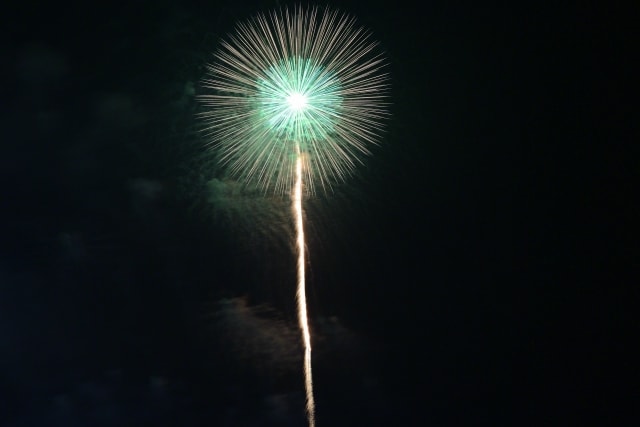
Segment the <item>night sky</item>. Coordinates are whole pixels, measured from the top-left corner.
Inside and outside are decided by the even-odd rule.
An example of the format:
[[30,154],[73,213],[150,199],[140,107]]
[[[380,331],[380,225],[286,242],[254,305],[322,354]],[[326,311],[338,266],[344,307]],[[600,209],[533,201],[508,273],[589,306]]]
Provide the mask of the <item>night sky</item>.
[[[639,14],[621,7],[590,2],[503,5],[444,1],[417,3],[352,0],[331,3],[369,29],[387,55],[391,80],[391,116],[381,143],[353,176],[329,194],[318,194],[305,201],[309,256],[308,285],[318,426],[445,426],[640,425],[639,336],[638,172],[640,163],[638,99],[631,90],[639,48],[632,49]],[[301,347],[296,321],[293,232],[287,199],[251,192],[226,175],[198,129],[200,81],[218,43],[240,21],[289,2],[216,0],[207,2],[50,3],[2,6],[0,117],[0,426],[305,426]]]

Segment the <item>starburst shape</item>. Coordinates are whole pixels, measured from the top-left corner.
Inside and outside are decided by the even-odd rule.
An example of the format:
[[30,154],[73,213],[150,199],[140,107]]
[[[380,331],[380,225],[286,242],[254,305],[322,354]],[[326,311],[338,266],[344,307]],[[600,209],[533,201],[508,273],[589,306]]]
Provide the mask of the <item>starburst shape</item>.
[[241,24],[221,43],[202,83],[206,93],[200,96],[205,135],[219,154],[221,162],[239,181],[276,193],[289,193],[295,180],[297,158],[302,158],[306,192],[313,193],[318,187],[327,190],[350,175],[365,155],[370,154],[370,147],[379,143],[388,114],[388,76],[385,71],[386,61],[377,44],[364,29],[358,26],[353,18],[330,9],[286,9],[255,17]]

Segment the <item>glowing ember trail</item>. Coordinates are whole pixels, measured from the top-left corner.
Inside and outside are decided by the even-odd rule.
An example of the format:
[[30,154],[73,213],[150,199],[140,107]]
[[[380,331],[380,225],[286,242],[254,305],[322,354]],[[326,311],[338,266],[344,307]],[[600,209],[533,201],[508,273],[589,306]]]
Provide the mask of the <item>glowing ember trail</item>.
[[295,182],[293,198],[293,209],[295,217],[296,243],[298,255],[297,260],[297,296],[298,318],[302,334],[305,349],[304,358],[304,368],[306,399],[306,407],[309,424],[310,427],[315,427],[315,406],[313,392],[312,372],[311,361],[311,341],[308,323],[307,313],[305,283],[305,240],[303,226],[302,203],[302,172],[303,160],[298,146],[295,147],[297,153]]

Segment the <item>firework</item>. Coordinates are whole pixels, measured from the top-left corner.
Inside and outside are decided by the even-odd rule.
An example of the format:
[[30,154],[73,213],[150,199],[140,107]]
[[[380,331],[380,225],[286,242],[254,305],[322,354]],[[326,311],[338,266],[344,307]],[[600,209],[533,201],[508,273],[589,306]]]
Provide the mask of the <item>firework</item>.
[[308,420],[311,427],[315,426],[315,408],[311,364],[311,336],[308,323],[305,284],[305,245],[302,202],[304,193],[313,193],[318,186],[326,190],[352,173],[362,155],[369,154],[369,147],[378,142],[387,113],[388,77],[383,70],[385,62],[368,33],[355,25],[354,19],[329,9],[322,10],[297,8],[258,16],[237,26],[235,33],[223,41],[212,65],[208,66],[203,86],[209,93],[201,96],[206,134],[219,153],[222,164],[226,165],[230,172],[246,184],[259,186],[266,191],[291,195],[296,234],[298,318],[305,350],[304,369]]
[[313,193],[318,186],[326,190],[352,173],[355,167],[379,140],[387,113],[388,77],[384,70],[384,59],[368,32],[356,26],[354,19],[336,11],[298,8],[291,12],[286,10],[258,16],[237,26],[236,31],[223,41],[207,71],[202,87],[208,92],[200,97],[204,107],[201,115],[205,125],[205,132],[231,174],[246,184],[256,185],[270,192],[290,194],[295,181],[297,151],[303,154],[304,192]]

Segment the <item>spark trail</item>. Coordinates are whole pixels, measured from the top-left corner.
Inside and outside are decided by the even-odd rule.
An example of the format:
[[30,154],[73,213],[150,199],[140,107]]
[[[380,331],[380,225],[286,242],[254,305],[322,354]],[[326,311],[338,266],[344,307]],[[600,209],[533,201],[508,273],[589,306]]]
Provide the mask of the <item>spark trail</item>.
[[313,392],[313,388],[311,358],[311,340],[308,322],[306,299],[305,268],[305,240],[303,222],[302,199],[302,179],[303,159],[298,146],[296,146],[297,153],[295,182],[293,198],[293,211],[295,220],[297,259],[297,296],[298,318],[303,337],[304,349],[304,367],[306,402],[306,409],[310,427],[315,427],[315,406]]

